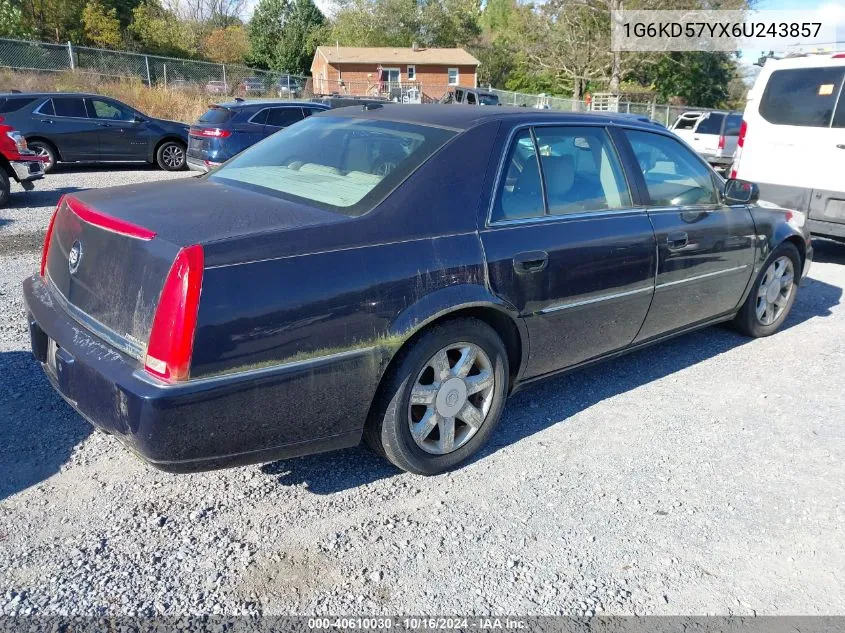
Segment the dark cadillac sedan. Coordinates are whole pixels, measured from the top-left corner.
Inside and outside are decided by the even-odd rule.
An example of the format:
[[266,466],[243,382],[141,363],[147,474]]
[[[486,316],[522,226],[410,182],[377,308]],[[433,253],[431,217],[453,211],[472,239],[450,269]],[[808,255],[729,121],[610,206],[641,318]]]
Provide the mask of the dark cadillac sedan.
[[141,458],[166,471],[189,471],[265,461],[368,443],[402,469],[428,475],[452,468],[476,452],[494,431],[508,395],[521,385],[725,320],[752,337],[772,334],[784,323],[813,254],[802,214],[755,202],[758,188],[744,181],[722,181],[703,160],[670,133],[630,118],[515,109],[384,105],[319,113],[257,144],[212,173],[198,178],[87,191],[62,198],[47,232],[41,271],[24,283],[34,354],[61,395],[91,423],[119,438]]

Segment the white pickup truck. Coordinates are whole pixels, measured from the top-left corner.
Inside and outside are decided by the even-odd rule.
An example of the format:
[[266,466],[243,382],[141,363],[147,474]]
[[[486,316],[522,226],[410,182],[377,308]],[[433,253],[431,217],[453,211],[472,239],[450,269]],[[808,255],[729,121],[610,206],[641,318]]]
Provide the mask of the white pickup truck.
[[738,112],[716,111],[689,111],[680,115],[670,129],[687,143],[700,155],[715,168],[723,170],[729,168],[733,161],[733,157],[736,150],[742,119],[742,114]]

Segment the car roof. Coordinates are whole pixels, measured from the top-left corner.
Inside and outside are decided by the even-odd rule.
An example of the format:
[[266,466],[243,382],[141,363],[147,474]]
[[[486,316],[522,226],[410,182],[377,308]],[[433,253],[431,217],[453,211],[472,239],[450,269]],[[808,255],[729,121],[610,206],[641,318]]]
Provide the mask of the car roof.
[[102,95],[94,93],[80,92],[37,92],[24,91],[20,92],[6,92],[0,93],[0,97],[66,97],[95,97],[114,98],[107,95]]
[[434,126],[460,130],[466,130],[486,122],[507,120],[528,123],[542,123],[551,120],[563,123],[591,123],[602,122],[610,124],[617,123],[652,130],[656,128],[653,124],[620,114],[603,112],[599,113],[589,112],[585,113],[515,107],[491,106],[460,106],[441,104],[404,104],[387,103],[360,107],[355,105],[319,113],[313,116],[350,116],[358,118]]
[[314,106],[325,109],[326,105],[318,102],[302,101],[295,101],[283,99],[249,99],[251,100],[234,101],[215,103],[211,107],[219,107],[233,110],[251,107],[284,106],[296,107],[301,106]]

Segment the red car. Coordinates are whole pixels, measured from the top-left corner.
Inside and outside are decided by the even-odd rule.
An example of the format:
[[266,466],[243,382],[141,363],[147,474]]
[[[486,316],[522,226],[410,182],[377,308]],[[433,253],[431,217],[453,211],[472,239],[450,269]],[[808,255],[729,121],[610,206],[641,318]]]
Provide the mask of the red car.
[[10,126],[3,124],[3,117],[0,115],[0,208],[5,207],[8,202],[10,194],[10,178],[20,183],[23,188],[28,191],[34,188],[33,181],[42,178],[44,174],[43,162],[34,151],[28,149],[26,139],[16,130]]

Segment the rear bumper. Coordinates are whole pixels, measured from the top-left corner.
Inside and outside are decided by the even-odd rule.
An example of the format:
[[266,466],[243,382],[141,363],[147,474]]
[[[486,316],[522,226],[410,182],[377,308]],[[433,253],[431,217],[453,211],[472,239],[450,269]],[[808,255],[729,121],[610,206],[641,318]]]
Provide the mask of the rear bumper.
[[733,161],[733,156],[725,156],[713,154],[702,154],[702,156],[710,165],[723,167],[727,167],[731,165]]
[[815,189],[766,183],[758,183],[760,190],[760,198],[772,202],[786,208],[800,211],[808,214],[808,225],[812,235],[837,239],[845,239],[845,191],[835,191]]
[[31,160],[20,160],[8,161],[15,174],[16,179],[20,182],[36,180],[44,177],[43,163],[36,158]]
[[[363,350],[216,377],[191,380],[173,386],[151,378],[140,367],[139,361],[112,348],[67,315],[38,275],[24,281],[24,297],[27,309],[33,355],[42,365],[49,380],[62,397],[91,424],[114,435],[143,460],[167,472],[189,472],[270,461],[358,445],[369,402],[353,403],[337,395],[337,389],[364,389],[363,393],[373,393],[371,378],[375,364],[372,350]],[[53,362],[48,362],[49,340],[57,342]],[[323,397],[314,408],[314,401],[317,394]]]
[[205,173],[209,171],[220,164],[215,162],[189,156],[186,158],[189,169]]

